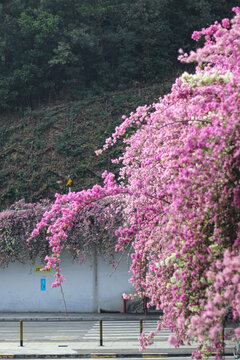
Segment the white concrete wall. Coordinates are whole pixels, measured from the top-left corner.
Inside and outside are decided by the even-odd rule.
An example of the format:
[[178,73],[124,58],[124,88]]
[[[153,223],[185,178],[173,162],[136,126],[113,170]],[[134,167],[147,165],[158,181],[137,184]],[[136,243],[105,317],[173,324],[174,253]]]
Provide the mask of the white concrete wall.
[[[100,309],[115,311],[123,311],[122,292],[132,292],[132,286],[128,283],[129,276],[128,272],[130,265],[124,257],[116,270],[113,269],[112,264],[104,261],[102,257],[89,257],[86,261],[81,264],[72,261],[71,257],[65,253],[62,260],[62,265],[63,273],[66,278],[66,282],[62,286],[68,312],[96,312]],[[64,312],[65,308],[62,294],[60,288],[51,288],[54,272],[50,273],[35,273],[35,266],[43,265],[40,261],[35,264],[29,264],[12,263],[5,269],[0,269],[0,311],[55,311]],[[41,291],[41,279],[46,278],[46,291]]]

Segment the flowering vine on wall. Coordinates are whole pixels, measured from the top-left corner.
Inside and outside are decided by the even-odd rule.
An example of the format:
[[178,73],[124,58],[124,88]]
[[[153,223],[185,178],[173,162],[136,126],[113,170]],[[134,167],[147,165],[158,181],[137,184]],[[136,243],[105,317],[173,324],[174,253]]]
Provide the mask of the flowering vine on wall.
[[45,211],[51,207],[50,201],[44,200],[38,203],[26,203],[23,199],[14,204],[8,209],[0,212],[0,264],[2,267],[6,266],[10,263],[16,261],[23,263],[30,261],[34,262],[36,258],[44,259],[49,252],[49,245],[46,239],[46,231],[41,231],[37,237],[33,239],[31,243],[27,243],[26,240],[36,225],[41,219]]
[[[25,263],[30,261],[34,263],[39,257],[43,262],[45,257],[51,255],[51,251],[47,238],[47,233],[45,229],[41,230],[38,235],[29,242],[26,241],[37,224],[51,207],[50,201],[44,200],[38,203],[26,203],[23,199],[12,205],[9,209],[0,212],[0,266],[5,267],[12,262],[17,261]],[[116,239],[115,230],[122,220],[122,207],[120,199],[115,198],[113,203],[110,199],[101,199],[78,214],[71,230],[69,231],[66,243],[66,250],[69,252],[73,259],[81,262],[90,254],[94,251],[105,256],[108,260],[114,253],[114,249],[117,241]]]

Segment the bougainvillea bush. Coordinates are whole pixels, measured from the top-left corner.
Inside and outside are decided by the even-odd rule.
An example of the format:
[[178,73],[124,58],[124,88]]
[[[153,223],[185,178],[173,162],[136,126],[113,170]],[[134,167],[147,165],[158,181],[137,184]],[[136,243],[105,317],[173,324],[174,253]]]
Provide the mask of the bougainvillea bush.
[[[131,270],[132,274],[131,282],[135,285],[137,295],[150,297],[150,304],[162,309],[164,314],[158,326],[158,331],[163,327],[169,327],[173,333],[169,340],[171,344],[177,346],[197,340],[201,344],[193,356],[199,359],[209,355],[215,350],[218,358],[223,347],[222,332],[226,315],[231,307],[234,321],[240,316],[240,176],[240,35],[240,8],[234,8],[235,15],[232,20],[223,19],[221,24],[217,22],[209,27],[193,33],[193,40],[205,39],[204,45],[187,55],[181,49],[179,59],[185,63],[197,62],[194,74],[185,73],[175,81],[171,92],[154,104],[141,106],[128,117],[123,116],[123,122],[106,142],[102,150],[97,151],[97,155],[123,137],[126,149],[121,158],[113,160],[122,163],[119,179],[115,182],[113,174],[103,174],[104,186],[96,185],[89,190],[57,197],[54,205],[46,214],[31,236],[37,235],[41,229],[50,222],[48,239],[53,249],[53,256],[48,258],[47,266],[54,265],[57,271],[54,287],[65,281],[60,268],[60,253],[65,244],[68,233],[81,209],[89,207],[98,199],[119,196],[125,201],[124,212],[125,224],[116,231],[118,238],[117,251],[125,250],[130,245],[133,249]],[[140,340],[142,349],[151,342],[154,334],[150,333],[147,338],[143,335]],[[240,328],[236,327],[235,336],[240,339]],[[129,132],[132,127],[135,133]]]
[[107,198],[103,198],[96,201],[90,206],[86,207],[79,211],[71,229],[69,230],[65,245],[66,250],[72,255],[73,259],[80,261],[85,261],[86,256],[94,252],[100,254],[108,260],[112,259],[115,252],[115,247],[117,242],[117,238],[115,234],[116,230],[122,222],[122,203],[120,197],[113,198],[109,197]]
[[[51,204],[49,200],[44,200],[38,203],[26,203],[23,199],[13,204],[9,209],[0,212],[0,266],[5,267],[10,263],[16,261],[23,263],[30,261],[34,263],[39,257],[43,262],[46,256],[50,256],[51,252],[47,238],[47,234],[46,229],[42,228],[38,235],[28,242],[26,241],[35,227],[41,220],[46,212],[51,209]],[[67,251],[69,252],[73,259],[81,262],[90,254],[96,251],[104,256],[109,260],[114,253],[116,242],[117,242],[115,232],[122,220],[122,206],[120,200],[115,198],[113,203],[112,198],[106,199],[103,198],[93,204],[93,206],[86,208],[79,212],[72,228],[69,232],[65,246]]]
[[38,258],[44,260],[45,256],[49,253],[49,245],[46,239],[46,233],[44,230],[40,232],[38,236],[29,243],[26,242],[27,237],[29,236],[36,225],[41,219],[43,215],[50,207],[50,203],[48,200],[44,200],[38,203],[27,203],[23,200],[20,200],[12,205],[9,209],[0,212],[0,266],[5,267],[11,262],[17,261],[24,263],[29,260],[33,262]]

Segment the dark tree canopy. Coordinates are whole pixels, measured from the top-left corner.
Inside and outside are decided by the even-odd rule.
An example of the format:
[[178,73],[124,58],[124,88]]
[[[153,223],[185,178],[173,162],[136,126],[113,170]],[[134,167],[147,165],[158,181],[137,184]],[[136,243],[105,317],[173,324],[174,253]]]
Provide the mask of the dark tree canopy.
[[187,50],[192,47],[190,37],[193,30],[207,25],[231,14],[231,7],[237,4],[235,0],[181,0],[181,7],[178,0],[101,0],[2,0],[0,6],[0,107],[2,111],[16,110],[27,106],[31,107],[46,99],[54,99],[60,97],[76,98],[79,93],[91,88],[98,92],[131,86],[135,84],[162,80],[167,77],[180,66],[177,62],[178,50],[180,46]]

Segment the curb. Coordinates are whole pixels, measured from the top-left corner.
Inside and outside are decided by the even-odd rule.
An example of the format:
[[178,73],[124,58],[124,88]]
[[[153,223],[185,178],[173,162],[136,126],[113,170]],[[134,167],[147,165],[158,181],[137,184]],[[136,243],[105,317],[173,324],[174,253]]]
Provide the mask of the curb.
[[[64,358],[68,359],[89,358],[145,358],[149,358],[176,357],[191,357],[191,353],[135,353],[113,353],[107,352],[109,353],[98,353],[64,354],[14,354],[0,354],[0,359],[34,359],[32,358],[39,359],[60,359]],[[232,356],[232,353],[225,353],[224,356]]]
[[151,320],[157,321],[159,320],[159,316],[153,315],[146,316],[139,314],[132,316],[128,316],[114,317],[106,315],[102,316],[94,316],[80,317],[82,316],[76,317],[27,317],[21,316],[23,317],[4,317],[0,316],[0,322],[18,322],[21,320],[25,322],[59,322],[74,321],[78,322],[85,321],[97,321],[101,320],[106,321],[133,321],[146,320],[144,321]]
[[45,359],[43,358],[52,359],[60,359],[64,358],[68,359],[91,358],[95,358],[93,359],[100,358],[136,358],[169,357],[178,357],[182,356],[187,357],[191,357],[191,354],[183,354],[155,353],[150,353],[146,354],[132,353],[128,354],[124,353],[88,353],[86,354],[83,353],[79,354],[26,354],[28,355],[20,354],[4,354],[0,355],[0,359],[34,359],[32,358],[39,359]]

